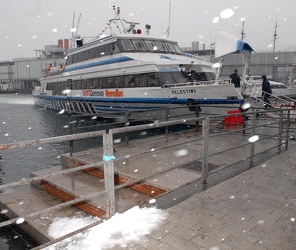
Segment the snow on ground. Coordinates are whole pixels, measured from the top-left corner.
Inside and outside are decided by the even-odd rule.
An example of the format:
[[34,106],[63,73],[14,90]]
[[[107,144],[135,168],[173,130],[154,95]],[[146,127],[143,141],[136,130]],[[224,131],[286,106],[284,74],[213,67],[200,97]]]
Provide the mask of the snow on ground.
[[[46,250],[62,249],[69,250],[77,250],[86,249],[90,250],[95,249],[95,250],[111,248],[117,246],[122,248],[126,247],[130,244],[143,243],[143,236],[148,235],[167,217],[167,212],[156,208],[139,208],[139,206],[135,206],[122,214],[116,214],[111,218],[85,232],[76,235],[63,241],[46,248]],[[56,218],[49,228],[49,235],[54,238],[57,238],[97,221],[99,219],[90,217],[80,218],[75,217],[71,218],[65,217],[67,218]]]

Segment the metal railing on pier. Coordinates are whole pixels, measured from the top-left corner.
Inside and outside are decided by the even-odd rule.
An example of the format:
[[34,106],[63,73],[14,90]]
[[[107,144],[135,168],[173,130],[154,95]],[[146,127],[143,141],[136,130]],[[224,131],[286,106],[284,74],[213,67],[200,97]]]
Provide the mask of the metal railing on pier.
[[[152,123],[131,126],[127,126],[129,122],[125,119],[123,127],[118,127],[112,126],[107,130],[67,135],[63,136],[0,145],[0,151],[21,148],[36,146],[42,144],[79,141],[89,138],[101,138],[102,142],[102,151],[101,160],[80,166],[73,166],[67,169],[46,174],[39,176],[1,185],[0,190],[4,191],[9,188],[26,185],[53,176],[60,176],[79,171],[91,168],[102,168],[104,173],[104,189],[93,192],[45,209],[22,216],[16,217],[0,223],[0,228],[14,223],[21,218],[27,219],[62,207],[66,207],[98,196],[104,193],[106,197],[105,203],[106,207],[106,218],[109,218],[116,213],[116,199],[115,190],[117,190],[138,183],[142,183],[155,176],[178,168],[183,168],[184,165],[173,164],[169,169],[164,169],[156,171],[152,168],[150,174],[144,177],[135,179],[131,179],[121,184],[115,185],[115,175],[114,164],[126,159],[126,156],[115,157],[114,137],[119,136],[126,137],[135,132],[140,133],[162,128],[164,129],[162,133],[157,135],[159,137],[165,135],[165,141],[171,144],[165,145],[153,149],[161,154],[164,147],[171,147],[173,151],[174,146],[180,145],[182,147],[196,147],[190,155],[194,164],[201,162],[201,178],[198,180],[204,185],[208,184],[208,176],[213,173],[242,162],[247,165],[240,171],[243,171],[252,167],[260,161],[256,157],[269,154],[266,152],[271,152],[275,154],[279,153],[284,149],[288,148],[290,133],[290,109],[278,109],[280,110],[262,111],[255,110],[244,113],[227,115],[233,117],[241,116],[248,117],[248,122],[245,118],[243,124],[234,124],[230,125],[222,124],[226,117],[221,115],[175,119],[169,120],[169,116],[162,117],[165,121],[160,121]],[[185,133],[183,140],[177,140],[172,136],[176,132],[170,132],[170,127],[185,125],[188,136]],[[218,166],[214,169],[209,171],[210,162],[217,162],[221,161],[221,157],[228,158],[223,167]],[[139,141],[139,151],[134,155],[143,155],[151,151],[151,148],[140,147],[140,144],[144,141]],[[45,247],[72,235],[72,233],[57,240],[50,241],[36,248]],[[119,144],[128,144],[133,141],[128,140],[124,140],[115,143],[117,148]],[[74,155],[73,145],[70,144],[70,151],[69,156],[71,160]],[[77,233],[87,228],[83,228],[74,232]],[[230,138],[234,138],[232,142],[228,142]],[[268,116],[271,112],[275,116]]]

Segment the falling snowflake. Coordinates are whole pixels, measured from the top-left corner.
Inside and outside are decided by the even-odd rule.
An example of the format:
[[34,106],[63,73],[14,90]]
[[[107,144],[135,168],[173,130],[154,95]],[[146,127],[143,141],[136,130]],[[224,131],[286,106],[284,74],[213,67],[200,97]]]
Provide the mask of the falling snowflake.
[[215,17],[212,21],[212,23],[218,23],[219,21],[219,17]]
[[261,220],[257,221],[258,224],[263,225],[264,224],[264,220]]
[[16,220],[16,224],[21,224],[25,221],[24,218],[20,218]]
[[255,135],[249,138],[249,142],[253,143],[254,142],[258,141],[259,140],[259,136],[257,135]]
[[188,154],[188,150],[186,149],[183,149],[179,150],[175,152],[174,153],[176,157],[180,157],[184,156]]
[[226,19],[232,17],[234,15],[234,11],[231,9],[226,9],[220,12],[220,16],[221,18]]

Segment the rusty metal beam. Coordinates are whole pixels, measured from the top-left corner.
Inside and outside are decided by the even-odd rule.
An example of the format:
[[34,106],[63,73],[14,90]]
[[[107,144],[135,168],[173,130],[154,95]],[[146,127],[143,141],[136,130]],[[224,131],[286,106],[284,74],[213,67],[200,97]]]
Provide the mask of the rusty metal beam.
[[105,130],[101,130],[101,131],[82,133],[77,134],[69,135],[54,137],[39,139],[35,140],[31,140],[14,143],[8,144],[4,144],[0,145],[0,151],[2,150],[6,150],[16,148],[27,147],[44,144],[55,143],[73,140],[79,140],[88,138],[92,138],[98,136],[102,136],[107,133],[106,132]]

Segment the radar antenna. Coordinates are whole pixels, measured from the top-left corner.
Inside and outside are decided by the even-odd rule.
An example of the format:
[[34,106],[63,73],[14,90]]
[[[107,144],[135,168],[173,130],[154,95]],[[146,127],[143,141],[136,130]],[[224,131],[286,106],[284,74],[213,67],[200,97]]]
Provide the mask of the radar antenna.
[[[134,33],[138,32],[136,31],[135,30],[135,26],[139,24],[138,22],[129,22],[124,19],[120,17],[120,7],[113,6],[113,9],[115,13],[114,17],[108,21],[107,26],[103,29],[101,34],[99,36],[103,34],[108,28],[110,28],[110,32],[111,34],[115,32],[112,31],[112,23],[116,23],[117,24],[116,27],[119,31],[120,35],[122,33],[130,33],[131,31]],[[130,25],[129,26],[128,28],[125,27],[125,23]],[[118,23],[119,21],[120,23],[121,24],[119,26]],[[120,26],[121,25],[122,28],[120,28]]]

